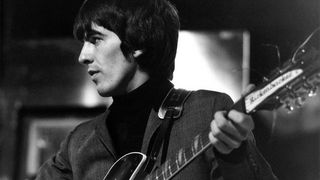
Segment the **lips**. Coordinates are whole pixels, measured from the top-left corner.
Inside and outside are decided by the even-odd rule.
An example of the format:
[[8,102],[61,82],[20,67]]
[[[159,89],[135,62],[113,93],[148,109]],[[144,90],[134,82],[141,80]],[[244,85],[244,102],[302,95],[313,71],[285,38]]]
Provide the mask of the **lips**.
[[89,75],[92,76],[98,73],[100,71],[89,69],[88,72]]

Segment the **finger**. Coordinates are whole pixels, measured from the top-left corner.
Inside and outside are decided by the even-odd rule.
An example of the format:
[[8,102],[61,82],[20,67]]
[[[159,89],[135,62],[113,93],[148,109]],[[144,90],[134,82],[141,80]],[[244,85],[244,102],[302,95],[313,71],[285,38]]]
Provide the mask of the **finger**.
[[[216,120],[213,120],[211,123],[211,132],[213,136],[222,142],[229,147],[229,148],[234,149],[239,147],[241,143],[241,140],[237,140],[233,138],[228,134],[224,133],[217,125]],[[225,119],[225,121],[229,121],[227,120]]]
[[228,115],[228,118],[231,120],[238,130],[248,132],[254,129],[254,124],[252,119],[251,116],[245,114],[237,111],[235,110],[231,110]]
[[231,152],[232,150],[233,149],[229,147],[215,137],[213,135],[211,131],[208,136],[209,136],[209,139],[211,143],[216,149],[217,150],[221,153],[223,154],[227,154]]
[[215,116],[215,122],[217,127],[228,136],[231,138],[236,140],[237,141],[241,141],[245,140],[246,136],[246,134],[245,133],[241,133],[237,128],[232,121],[225,119],[225,117],[220,117],[223,115],[219,113],[216,113]]

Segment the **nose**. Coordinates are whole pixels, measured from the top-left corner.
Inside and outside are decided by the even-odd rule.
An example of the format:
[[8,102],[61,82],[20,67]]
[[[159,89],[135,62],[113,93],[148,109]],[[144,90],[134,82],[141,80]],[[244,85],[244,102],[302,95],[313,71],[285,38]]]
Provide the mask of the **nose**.
[[86,42],[84,42],[84,43],[81,50],[78,60],[80,64],[86,65],[92,63],[93,61],[93,50],[91,46],[90,47],[90,43]]

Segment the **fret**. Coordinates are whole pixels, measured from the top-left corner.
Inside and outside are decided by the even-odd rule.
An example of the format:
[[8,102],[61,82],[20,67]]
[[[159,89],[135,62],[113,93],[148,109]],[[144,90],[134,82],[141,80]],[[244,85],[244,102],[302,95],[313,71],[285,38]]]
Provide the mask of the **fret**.
[[[199,139],[200,149],[203,150],[204,149],[202,137],[204,137],[200,135],[202,134],[199,135]],[[206,135],[205,137],[207,137]]]
[[183,153],[184,163],[182,164],[186,164],[187,162],[186,154],[186,150],[184,149],[183,148],[182,155]]
[[175,164],[177,165],[177,170],[181,169],[180,168],[179,164],[178,155],[175,160]]
[[199,143],[200,135],[196,135],[198,136],[195,136],[193,143],[192,149],[194,150],[193,155],[196,155],[199,151]]
[[[196,149],[194,145],[192,145],[191,148],[192,155],[193,157],[196,153]],[[195,143],[195,142],[194,141],[194,143]]]
[[183,166],[187,161],[185,154],[185,152],[183,148],[181,148],[178,153],[178,158],[179,168]]
[[200,138],[201,144],[201,148],[204,149],[208,147],[208,145],[210,145],[211,144],[208,136],[208,133],[204,134],[203,133],[200,137],[202,138]]
[[165,162],[164,166],[164,170],[166,177],[170,177],[172,175],[170,161],[169,160]]
[[[157,174],[156,178],[160,180],[161,178],[161,180],[165,180],[170,178],[172,174],[169,170],[169,173],[168,170],[167,165],[166,167],[167,161],[165,164],[160,167],[160,168],[156,170],[156,174]],[[160,174],[159,172],[160,170]]]
[[[179,170],[179,168],[176,158],[176,156],[172,162],[173,166],[172,164],[171,167],[173,173]],[[170,162],[171,162],[171,161],[170,160]]]

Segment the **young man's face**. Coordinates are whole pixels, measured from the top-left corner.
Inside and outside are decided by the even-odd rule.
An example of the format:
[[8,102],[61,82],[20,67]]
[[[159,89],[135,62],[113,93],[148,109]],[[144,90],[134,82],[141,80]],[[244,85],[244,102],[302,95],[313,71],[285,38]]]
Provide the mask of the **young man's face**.
[[137,64],[132,58],[129,59],[125,57],[120,48],[121,41],[115,33],[95,24],[92,24],[92,31],[86,33],[84,42],[79,58],[79,62],[82,64],[87,65],[88,69],[88,73],[90,74],[91,78],[96,85],[96,87],[100,95],[104,96],[104,97],[117,95],[126,93],[134,89],[142,83],[141,76],[138,75],[142,73],[141,72]]

